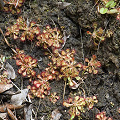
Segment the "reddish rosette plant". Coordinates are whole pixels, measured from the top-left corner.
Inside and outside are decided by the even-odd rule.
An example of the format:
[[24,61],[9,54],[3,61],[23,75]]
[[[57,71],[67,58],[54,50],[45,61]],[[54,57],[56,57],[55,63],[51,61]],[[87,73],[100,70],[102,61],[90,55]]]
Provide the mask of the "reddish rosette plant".
[[19,14],[21,12],[20,7],[23,5],[24,1],[25,0],[9,0],[9,2],[5,1],[3,2],[5,2],[4,11],[7,12],[11,12],[13,14]]
[[7,27],[7,32],[4,34],[7,36],[13,37],[13,39],[17,39],[19,34],[19,25],[15,24],[13,26],[9,27]]
[[92,34],[90,31],[87,31],[87,34],[91,35],[91,39],[93,40],[93,44],[96,46],[97,46],[101,43],[104,42],[107,37],[110,38],[113,34],[114,33],[110,30],[107,30],[106,32],[102,29],[104,28],[99,27],[98,29],[97,27],[97,23],[93,23],[93,26],[94,30]]
[[86,97],[85,100],[86,104],[89,109],[92,109],[94,105],[94,103],[97,103],[98,101],[96,96],[92,96],[94,97]]
[[[41,76],[39,74],[38,77],[39,79],[47,80],[48,81],[48,80],[53,80],[53,78],[52,75],[48,73],[47,71],[44,71],[41,73]],[[42,78],[41,78],[42,77]]]
[[69,112],[69,113],[71,116],[70,120],[71,118],[71,120],[76,116],[78,116],[82,113],[80,112],[85,112],[84,107],[86,105],[85,100],[83,97],[76,96],[73,100],[73,98],[69,98],[68,100],[63,102],[63,106],[70,107]]
[[49,98],[50,100],[54,105],[57,101],[57,99],[58,101],[60,97],[56,95],[58,94],[55,92],[53,94],[52,92]]
[[98,102],[95,96],[91,97],[84,98],[79,96],[75,96],[73,100],[73,98],[69,98],[69,99],[63,102],[63,105],[67,107],[70,107],[69,112],[69,113],[71,116],[70,120],[74,119],[75,116],[78,116],[82,113],[80,112],[85,112],[86,111],[85,108],[92,109],[95,102],[96,104]]
[[32,69],[37,66],[37,60],[33,58],[30,56],[24,54],[24,51],[20,51],[18,48],[16,49],[17,53],[15,57],[14,57],[16,60],[16,65],[20,66],[20,70],[19,68],[18,73],[23,75],[25,78],[25,76],[28,77],[35,76],[36,74],[36,72]]
[[37,75],[37,80],[31,81],[30,79],[30,81],[32,84],[33,85],[29,85],[28,88],[28,90],[29,88],[31,92],[31,96],[42,98],[46,97],[45,96],[45,95],[49,95],[50,93],[49,89],[50,90],[49,82],[47,81],[52,79],[52,76],[46,72],[42,72],[41,75]]
[[7,28],[7,31],[5,35],[7,36],[11,36],[9,35],[13,36],[14,39],[16,39],[20,38],[21,41],[25,41],[26,39],[32,41],[34,40],[32,39],[34,39],[36,35],[40,34],[40,30],[38,26],[35,25],[37,24],[33,21],[29,23],[28,21],[28,23],[21,17],[20,16],[17,20],[17,22],[12,26]]
[[11,83],[11,80],[8,79],[8,72],[7,71],[3,71],[2,75],[0,75],[0,84],[7,84]]
[[85,62],[88,64],[83,66],[83,70],[87,71],[89,73],[97,74],[98,72],[97,68],[101,67],[101,65],[100,61],[97,61],[96,59],[96,55],[93,55],[90,61],[88,58],[85,58]]
[[24,50],[20,50],[19,48],[16,48],[16,53],[13,58],[16,60],[20,60],[24,59],[25,55],[26,56],[24,52]]
[[96,116],[96,120],[112,120],[112,118],[110,117],[106,117],[106,112],[105,111],[98,113]]
[[16,65],[20,66],[20,70],[19,68],[18,73],[24,75],[22,76],[32,77],[30,76],[35,76],[36,74],[36,72],[32,69],[37,66],[37,60],[32,58],[31,56],[25,56],[22,60],[20,59],[21,60],[16,60]]
[[58,48],[62,47],[61,46],[61,44],[65,43],[64,42],[61,35],[59,30],[57,28],[53,28],[53,30],[48,24],[45,29],[46,30],[42,30],[44,31],[37,37],[37,41],[38,40],[36,44],[38,46],[43,46],[44,49],[45,47],[45,49],[49,47]]
[[78,78],[81,78],[79,77],[79,73],[82,69],[82,65],[81,63],[77,63],[74,58],[75,50],[66,49],[65,52],[63,49],[60,53],[58,50],[59,49],[56,49],[52,52],[54,52],[54,55],[53,55],[49,58],[53,61],[48,64],[49,66],[50,67],[46,68],[46,72],[47,71],[52,75],[54,79],[59,79],[63,78],[64,80],[68,80],[68,85],[71,85],[69,86],[73,85],[73,81],[72,80],[73,78],[77,78],[77,81],[78,80],[79,80]]
[[39,27],[36,27],[35,25],[36,23],[32,21],[32,22],[29,23],[29,25],[25,24],[24,25],[23,23],[24,27],[22,25],[23,28],[21,29],[25,32],[22,32],[22,34],[20,38],[21,41],[25,41],[26,39],[32,41],[33,41],[33,40],[36,34],[37,36],[40,32],[40,31]]
[[92,34],[90,31],[87,31],[87,34],[90,34],[93,40],[94,45],[97,46],[98,46],[99,42],[103,42],[104,41],[106,36],[105,37],[104,31],[101,27],[97,29],[97,23],[93,23],[93,26],[94,30]]

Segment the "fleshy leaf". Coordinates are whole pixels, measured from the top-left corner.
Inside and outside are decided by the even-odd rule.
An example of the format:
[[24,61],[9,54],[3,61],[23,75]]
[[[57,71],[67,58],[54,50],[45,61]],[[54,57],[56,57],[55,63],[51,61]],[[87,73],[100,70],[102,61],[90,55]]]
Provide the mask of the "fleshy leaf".
[[115,7],[116,3],[117,2],[115,2],[112,0],[106,3],[108,4],[104,5],[108,8],[109,7],[111,8]]
[[101,14],[103,14],[107,13],[108,9],[106,8],[101,8],[100,11]]

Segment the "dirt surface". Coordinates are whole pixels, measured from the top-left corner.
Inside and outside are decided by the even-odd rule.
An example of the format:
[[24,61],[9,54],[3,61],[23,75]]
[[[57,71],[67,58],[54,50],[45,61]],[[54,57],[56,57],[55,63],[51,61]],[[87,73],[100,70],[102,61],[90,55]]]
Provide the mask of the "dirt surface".
[[[116,20],[116,15],[107,15],[109,14],[102,15],[98,12],[94,0],[65,0],[72,4],[62,9],[56,5],[57,0],[26,0],[21,8],[22,12],[18,15],[14,15],[10,13],[6,13],[2,12],[0,14],[0,26],[5,34],[6,29],[5,28],[9,26],[15,22],[18,16],[22,16],[26,19],[35,21],[40,26],[41,32],[46,25],[50,25],[52,28],[57,27],[59,28],[61,32],[66,31],[66,36],[71,36],[67,40],[63,49],[65,50],[66,48],[75,49],[76,51],[76,61],[84,63],[84,58],[91,58],[91,56],[95,54],[97,58],[101,63],[101,67],[97,75],[89,75],[79,87],[75,90],[70,89],[67,85],[64,97],[67,99],[73,95],[80,95],[82,87],[85,91],[85,95],[88,96],[93,96],[93,95],[97,96],[98,103],[94,105],[93,109],[80,114],[83,120],[95,120],[95,114],[102,111],[106,111],[106,115],[113,118],[113,120],[120,120],[120,115],[117,110],[120,108],[120,48],[120,21]],[[64,84],[65,84],[64,80],[58,81],[54,80],[50,82],[51,92],[56,92],[60,98],[55,104],[51,103],[48,96],[43,99],[36,98],[32,99],[33,107],[36,114],[36,119],[39,120],[44,116],[44,120],[50,120],[52,111],[58,108],[58,109],[62,115],[60,120],[69,120],[70,116],[68,112],[69,109],[62,105],[63,99]],[[37,73],[44,71],[47,66],[49,60],[44,54],[44,48],[36,47],[34,42],[26,41],[24,43],[19,40],[13,40],[12,38],[8,38],[9,43],[15,48],[15,46],[20,49],[25,51],[25,53],[32,56],[37,59],[40,69],[36,68]],[[87,31],[93,32],[94,29],[93,26],[94,21],[97,23],[97,28],[102,27],[105,31],[110,29],[113,33],[111,37],[105,39],[105,41],[101,43],[96,47],[93,42],[91,35],[87,34]],[[24,89],[29,85],[29,80],[20,76],[17,72],[18,68],[19,68],[16,64],[14,59],[9,59],[8,62],[12,65],[16,72],[17,76],[16,80],[14,82],[20,89],[22,84]],[[2,33],[0,36],[0,54],[7,56],[12,56],[13,54],[12,50],[7,46],[3,39]],[[75,120],[79,119],[77,116]]]

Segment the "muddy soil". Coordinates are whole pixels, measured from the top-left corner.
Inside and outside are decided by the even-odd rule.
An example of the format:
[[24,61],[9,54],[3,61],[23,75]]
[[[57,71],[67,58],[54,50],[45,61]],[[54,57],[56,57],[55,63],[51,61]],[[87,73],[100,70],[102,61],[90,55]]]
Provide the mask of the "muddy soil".
[[[57,27],[62,31],[60,32],[66,31],[66,36],[71,36],[67,40],[63,49],[65,50],[66,48],[75,49],[76,51],[76,61],[84,63],[84,58],[86,57],[90,58],[94,53],[97,57],[97,58],[101,63],[101,67],[97,75],[89,75],[79,87],[75,90],[70,89],[67,85],[65,92],[64,99],[66,99],[73,95],[80,95],[81,89],[82,87],[85,91],[85,95],[88,96],[93,96],[93,95],[97,96],[98,103],[94,105],[93,109],[80,114],[83,120],[95,120],[95,114],[102,111],[106,111],[106,115],[113,118],[113,120],[120,120],[120,114],[117,112],[120,107],[120,21],[116,20],[116,15],[106,15],[108,14],[102,15],[97,12],[97,8],[94,0],[66,0],[66,2],[72,3],[68,7],[62,8],[56,5],[57,0],[26,0],[22,8],[22,12],[18,15],[14,15],[10,13],[6,13],[2,12],[0,14],[0,26],[5,34],[6,29],[5,28],[9,26],[15,22],[18,16],[22,16],[26,19],[36,21],[37,24],[39,24],[41,31],[46,25],[50,25],[52,28]],[[59,120],[69,120],[70,116],[68,112],[69,109],[62,105],[63,100],[64,80],[58,81],[54,80],[50,82],[51,92],[56,92],[60,98],[55,104],[51,103],[48,96],[43,99],[36,98],[32,99],[33,108],[36,114],[36,120],[43,120],[43,115],[45,120],[50,120],[52,111],[58,108],[58,109],[62,115]],[[27,41],[23,43],[18,40],[13,40],[12,38],[8,38],[9,43],[15,48],[15,46],[20,49],[25,51],[25,53],[32,56],[37,59],[40,69],[36,69],[38,73],[42,72],[47,66],[49,60],[44,54],[44,49],[35,46],[34,42]],[[111,37],[105,39],[105,41],[101,43],[96,47],[93,43],[93,39],[92,41],[91,35],[87,34],[87,31],[93,32],[94,28],[93,27],[93,23],[97,22],[97,28],[102,27],[105,31],[110,29],[113,33]],[[20,89],[23,83],[23,89],[27,87],[29,83],[28,79],[21,77],[17,72],[18,68],[19,68],[16,64],[14,59],[8,59],[9,63],[12,65],[16,72],[17,77],[14,82]],[[12,50],[7,46],[3,39],[2,34],[0,34],[0,54],[7,56],[12,56],[13,54]],[[79,119],[79,117],[76,117],[75,120]]]

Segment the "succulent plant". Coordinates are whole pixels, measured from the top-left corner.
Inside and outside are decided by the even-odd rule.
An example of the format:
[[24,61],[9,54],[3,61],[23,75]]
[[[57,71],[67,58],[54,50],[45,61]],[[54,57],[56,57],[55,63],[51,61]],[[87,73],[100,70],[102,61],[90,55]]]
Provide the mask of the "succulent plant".
[[106,30],[106,31],[101,27],[97,28],[97,23],[93,23],[93,29],[94,29],[92,33],[89,31],[87,31],[87,34],[91,35],[91,38],[93,41],[94,46],[98,46],[100,43],[104,42],[106,38],[110,38],[113,34],[113,31],[109,29]]
[[106,117],[106,112],[105,111],[98,113],[96,116],[96,120],[112,120],[112,118],[110,117]]
[[101,67],[101,65],[100,61],[97,61],[96,59],[96,55],[93,55],[90,61],[88,58],[85,58],[85,63],[86,61],[87,65],[83,65],[83,70],[87,71],[89,73],[97,74],[98,72],[97,68]]
[[23,75],[25,78],[25,76],[28,77],[35,76],[36,74],[36,72],[32,69],[37,66],[37,60],[33,58],[30,56],[24,54],[24,51],[21,51],[18,49],[15,50],[18,52],[14,58],[16,59],[16,65],[20,66],[20,70],[19,68],[18,73]]
[[97,24],[95,23],[93,23],[93,26],[94,30],[92,34],[90,31],[87,31],[87,34],[90,34],[93,41],[93,43],[96,47],[97,45],[98,47],[99,41],[100,43],[104,41],[106,37],[105,34],[104,30],[101,28],[103,27],[101,27],[97,29]]
[[[24,42],[26,39],[32,41],[33,41],[36,35],[40,34],[40,30],[39,27],[37,27],[35,22],[33,21],[29,23],[28,21],[28,23],[21,17],[20,16],[17,20],[17,21],[14,25],[7,28],[7,31],[5,35],[7,36],[11,36],[9,35],[13,36],[14,39],[19,39]],[[20,33],[21,31],[21,35]]]
[[36,44],[38,46],[43,46],[44,49],[45,47],[45,49],[50,47],[53,48],[60,48],[61,47],[61,43],[62,45],[64,41],[63,40],[59,30],[57,28],[53,28],[53,30],[48,24],[45,29],[45,31],[44,29],[42,33],[38,35],[37,40],[38,40]]
[[14,26],[8,27],[7,26],[7,31],[5,35],[7,36],[14,37],[12,38],[17,39],[19,34],[19,26],[16,24],[12,25]]
[[43,98],[46,96],[44,95],[49,95],[50,93],[49,89],[50,90],[49,82],[48,81],[52,79],[52,76],[46,72],[42,72],[40,76],[40,73],[38,76],[37,74],[37,79],[35,80],[31,80],[30,78],[30,81],[32,85],[30,85],[29,84],[28,89],[30,89],[30,91],[31,93],[30,92],[31,96],[33,95],[35,97]]
[[0,76],[0,84],[8,84],[12,82],[10,81],[12,80],[8,79],[8,72],[7,71],[3,71],[3,72]]
[[68,80],[68,84],[69,86],[73,86],[74,84],[73,80],[71,80],[77,78],[77,80],[80,80],[79,73],[82,69],[82,65],[81,63],[77,63],[74,58],[75,50],[66,49],[65,52],[63,49],[60,53],[58,50],[59,49],[56,49],[52,52],[54,52],[54,56],[53,54],[50,58],[52,61],[48,64],[49,66],[50,67],[46,68],[46,72],[47,70],[53,77],[53,79],[58,79],[59,81],[62,77],[64,80]]
[[86,97],[86,98],[79,96],[75,96],[74,98],[70,98],[67,100],[63,102],[63,105],[70,108],[69,111],[69,113],[71,116],[70,120],[74,119],[75,116],[78,116],[82,113],[80,112],[84,112],[87,110],[84,108],[92,109],[95,102],[96,104],[98,101],[96,97],[97,96],[90,97]]
[[23,5],[24,1],[25,0],[9,0],[9,2],[5,1],[4,11],[9,12],[11,12],[13,14],[19,14],[21,12],[20,7]]
[[50,100],[54,105],[57,101],[57,99],[58,101],[60,97],[56,95],[58,94],[55,92],[53,94],[52,92],[49,98]]

